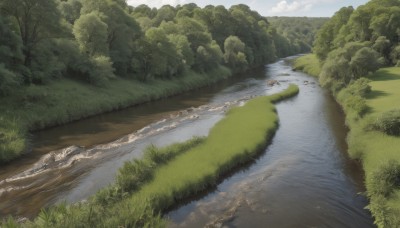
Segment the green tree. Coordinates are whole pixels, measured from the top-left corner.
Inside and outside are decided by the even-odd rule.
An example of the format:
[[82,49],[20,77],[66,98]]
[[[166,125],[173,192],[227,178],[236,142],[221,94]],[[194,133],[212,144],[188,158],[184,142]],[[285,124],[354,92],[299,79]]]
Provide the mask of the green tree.
[[230,67],[236,71],[242,71],[246,70],[248,63],[246,59],[246,55],[244,53],[245,49],[245,45],[238,37],[234,36],[230,36],[225,40],[224,45],[224,52],[225,50],[224,57],[225,63]]
[[32,61],[33,51],[40,41],[50,38],[57,37],[60,33],[60,24],[61,16],[57,7],[57,0],[2,0],[0,3],[0,9],[3,15],[10,17],[15,23],[18,32],[21,37],[23,46],[24,62],[25,66],[30,66]]
[[76,20],[80,17],[80,13],[82,6],[82,4],[80,0],[69,0],[65,1],[61,1],[59,5],[60,12],[64,19],[71,24],[74,24],[75,20]]
[[109,51],[107,43],[107,31],[108,27],[107,24],[102,21],[96,12],[91,13],[82,15],[75,23],[73,28],[73,32],[81,50],[83,52],[90,56],[99,55],[103,55],[107,56]]
[[368,47],[363,47],[355,53],[351,59],[350,66],[353,72],[354,78],[356,79],[366,75],[370,72],[374,72],[379,69],[382,64],[382,60],[380,57],[379,53],[372,49]]
[[4,64],[6,68],[17,70],[18,66],[23,62],[22,45],[22,41],[20,36],[19,36],[12,30],[10,26],[11,22],[6,18],[3,18],[0,14],[0,63]]
[[341,28],[346,25],[350,17],[354,11],[354,8],[350,6],[351,7],[344,7],[334,14],[334,16],[326,23],[322,27],[318,32],[316,36],[316,39],[314,44],[313,51],[321,60],[325,60],[329,52],[335,48],[339,47],[340,41],[342,39],[347,39],[344,37],[348,34],[342,34],[341,38],[337,39],[336,37],[339,31],[345,31]]
[[3,64],[0,64],[0,96],[9,95],[19,84],[19,82],[17,76],[11,71],[5,68]]

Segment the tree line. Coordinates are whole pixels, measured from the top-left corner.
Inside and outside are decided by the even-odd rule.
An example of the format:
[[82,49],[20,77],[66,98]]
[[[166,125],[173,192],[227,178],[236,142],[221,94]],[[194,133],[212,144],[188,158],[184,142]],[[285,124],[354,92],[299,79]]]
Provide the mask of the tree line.
[[[168,79],[182,76],[186,71],[207,72],[221,65],[226,65],[236,73],[274,60],[278,57],[306,51],[306,43],[291,39],[271,25],[267,19],[243,4],[233,6],[227,10],[224,6],[208,6],[201,8],[192,3],[174,7],[166,5],[158,9],[142,5],[135,7],[129,6],[125,0],[1,0],[0,8],[0,95],[6,95],[31,84],[46,84],[59,78],[65,77],[100,86],[106,85],[108,81],[116,77],[131,78],[145,82],[154,79]],[[305,29],[303,33],[316,32]]]
[[337,92],[351,83],[371,72],[373,72],[383,66],[391,66],[395,65],[400,66],[400,1],[396,0],[371,0],[366,4],[359,7],[355,10],[352,6],[342,8],[318,31],[313,50],[323,64],[320,80],[322,84]]
[[266,17],[278,34],[282,36],[280,40],[275,39],[275,45],[279,47],[278,52],[278,56],[288,56],[300,53],[308,53],[312,51],[312,45],[313,45],[316,33],[322,26],[325,23],[330,19],[328,18],[319,18],[297,17]]

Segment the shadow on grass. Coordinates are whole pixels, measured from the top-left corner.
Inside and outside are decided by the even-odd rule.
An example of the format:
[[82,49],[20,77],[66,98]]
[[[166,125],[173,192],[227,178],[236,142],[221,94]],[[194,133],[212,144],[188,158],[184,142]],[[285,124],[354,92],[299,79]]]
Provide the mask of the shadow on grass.
[[382,97],[387,96],[390,94],[384,91],[376,90],[371,91],[369,94],[368,92],[367,99],[374,99]]
[[400,80],[400,76],[397,74],[392,73],[389,69],[381,69],[370,77],[371,80],[374,81],[385,81],[396,80]]

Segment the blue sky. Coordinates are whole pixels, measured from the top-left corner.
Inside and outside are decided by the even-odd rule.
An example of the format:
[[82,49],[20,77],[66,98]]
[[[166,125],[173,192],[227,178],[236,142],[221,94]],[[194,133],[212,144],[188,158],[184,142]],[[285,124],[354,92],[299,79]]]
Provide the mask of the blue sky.
[[152,7],[159,7],[166,4],[175,5],[179,4],[194,3],[202,7],[209,4],[216,5],[225,5],[227,8],[233,5],[242,3],[250,6],[254,10],[258,11],[262,16],[297,16],[320,17],[329,17],[342,7],[351,5],[355,7],[366,3],[369,0],[356,0],[352,1],[344,0],[251,0],[247,1],[233,0],[230,1],[226,0],[128,0],[128,4],[135,6],[142,4],[146,4]]

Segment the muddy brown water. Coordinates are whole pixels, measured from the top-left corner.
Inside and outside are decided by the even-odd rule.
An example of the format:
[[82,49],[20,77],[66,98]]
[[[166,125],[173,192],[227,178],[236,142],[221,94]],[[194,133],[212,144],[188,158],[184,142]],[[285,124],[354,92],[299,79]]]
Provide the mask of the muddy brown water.
[[[247,100],[255,96],[270,94],[284,89],[291,83],[299,84],[300,89],[299,96],[278,104],[277,109],[280,119],[280,126],[271,144],[257,161],[226,179],[212,191],[166,214],[170,227],[194,227],[215,226],[238,227],[373,227],[373,221],[368,211],[363,208],[367,205],[366,198],[360,193],[364,192],[362,171],[358,163],[350,160],[345,153],[347,148],[345,139],[347,131],[344,125],[343,113],[328,93],[319,87],[315,79],[302,73],[292,71],[287,58],[261,69],[248,72],[243,76],[185,94],[120,111],[102,115],[36,133],[32,137],[33,151],[14,163],[0,168],[0,217],[11,215],[32,218],[44,207],[62,202],[72,203],[83,200],[114,181],[117,170],[127,160],[140,157],[144,148],[151,144],[161,146],[183,141],[195,136],[207,135],[210,128],[224,116],[224,112],[233,106],[242,104]],[[280,84],[272,87],[267,85],[267,80],[278,80]]]

